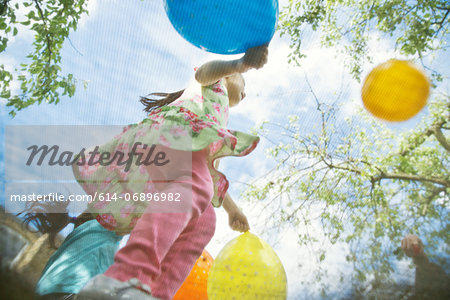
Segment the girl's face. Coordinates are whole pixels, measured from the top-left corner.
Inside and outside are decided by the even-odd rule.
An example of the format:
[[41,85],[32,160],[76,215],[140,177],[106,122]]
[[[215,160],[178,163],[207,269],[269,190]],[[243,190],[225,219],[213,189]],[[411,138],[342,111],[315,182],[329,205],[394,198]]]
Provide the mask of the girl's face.
[[243,76],[239,73],[235,73],[235,74],[225,77],[224,85],[227,88],[228,94],[230,108],[231,107],[235,106],[246,97],[244,90],[245,86],[245,82]]

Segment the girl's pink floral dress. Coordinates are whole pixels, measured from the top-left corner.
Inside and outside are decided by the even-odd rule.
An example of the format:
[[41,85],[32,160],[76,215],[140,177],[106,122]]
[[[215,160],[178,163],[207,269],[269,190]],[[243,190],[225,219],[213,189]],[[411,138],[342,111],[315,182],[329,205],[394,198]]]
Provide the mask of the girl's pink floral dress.
[[[127,153],[135,143],[139,142],[146,145],[162,145],[173,149],[192,152],[206,149],[208,153],[209,170],[213,180],[215,193],[211,203],[217,208],[221,205],[229,184],[225,176],[215,168],[215,160],[227,156],[244,156],[250,153],[255,148],[259,141],[257,136],[227,129],[229,108],[227,91],[220,81],[210,86],[201,87],[201,95],[183,95],[170,105],[154,110],[140,124],[133,124],[125,127],[121,133],[108,143],[100,147],[99,152],[105,152],[114,153],[118,151]],[[89,204],[90,211],[97,215],[97,219],[105,228],[119,232],[125,232],[130,230],[136,222],[137,217],[135,212],[143,212],[142,206],[148,203],[139,201],[113,201],[107,202],[98,200],[98,195],[102,194],[104,200],[106,195],[123,195],[127,193],[144,193],[155,192],[151,177],[143,166],[131,165],[129,170],[125,170],[125,165],[119,166],[115,164],[104,166],[97,164],[92,166],[78,166],[75,175],[77,180],[88,194],[92,195],[97,194],[97,199]],[[138,147],[136,152],[143,150]]]

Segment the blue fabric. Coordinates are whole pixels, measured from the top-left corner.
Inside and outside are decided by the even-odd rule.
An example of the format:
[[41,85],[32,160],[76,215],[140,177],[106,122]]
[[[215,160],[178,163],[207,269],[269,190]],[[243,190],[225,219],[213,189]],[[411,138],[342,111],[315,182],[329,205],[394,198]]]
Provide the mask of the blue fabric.
[[54,293],[78,293],[81,288],[95,275],[103,273],[113,262],[114,254],[118,249],[122,236],[117,235],[101,226],[96,220],[91,220],[81,225],[72,231],[66,238],[61,246],[51,257],[48,262],[37,285],[36,290],[37,294],[44,295]]

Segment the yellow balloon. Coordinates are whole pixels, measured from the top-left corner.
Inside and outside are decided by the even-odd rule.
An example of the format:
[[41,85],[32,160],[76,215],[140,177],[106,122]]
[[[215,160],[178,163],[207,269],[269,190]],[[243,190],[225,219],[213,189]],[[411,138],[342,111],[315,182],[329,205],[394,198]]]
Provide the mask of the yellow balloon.
[[417,67],[411,62],[404,60],[391,59],[377,66],[369,73],[364,82],[362,89],[362,98],[365,108],[375,116],[388,121],[404,121],[409,119],[416,115],[426,104],[430,90],[430,83],[424,72]]
[[264,241],[250,232],[246,232],[227,243],[218,255],[214,262],[209,274],[207,286],[208,300],[221,300],[234,299],[238,300],[273,299],[286,299],[287,295],[287,282],[285,270],[280,260],[272,248]]

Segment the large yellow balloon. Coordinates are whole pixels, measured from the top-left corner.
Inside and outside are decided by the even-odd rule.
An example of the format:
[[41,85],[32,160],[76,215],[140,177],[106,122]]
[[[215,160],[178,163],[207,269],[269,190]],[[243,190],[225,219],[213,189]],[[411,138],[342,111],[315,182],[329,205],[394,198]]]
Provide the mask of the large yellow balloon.
[[207,287],[208,297],[209,300],[222,300],[233,299],[237,300],[274,299],[286,299],[287,295],[287,285],[286,274],[283,265],[274,251],[266,242],[249,232],[246,232],[226,244],[215,260],[209,274]]
[[417,67],[411,61],[392,59],[379,65],[372,70],[365,79],[362,89],[362,97],[363,103],[367,110],[377,117],[389,121],[405,121],[416,115],[425,105],[429,95],[430,87],[430,83],[426,75]]

